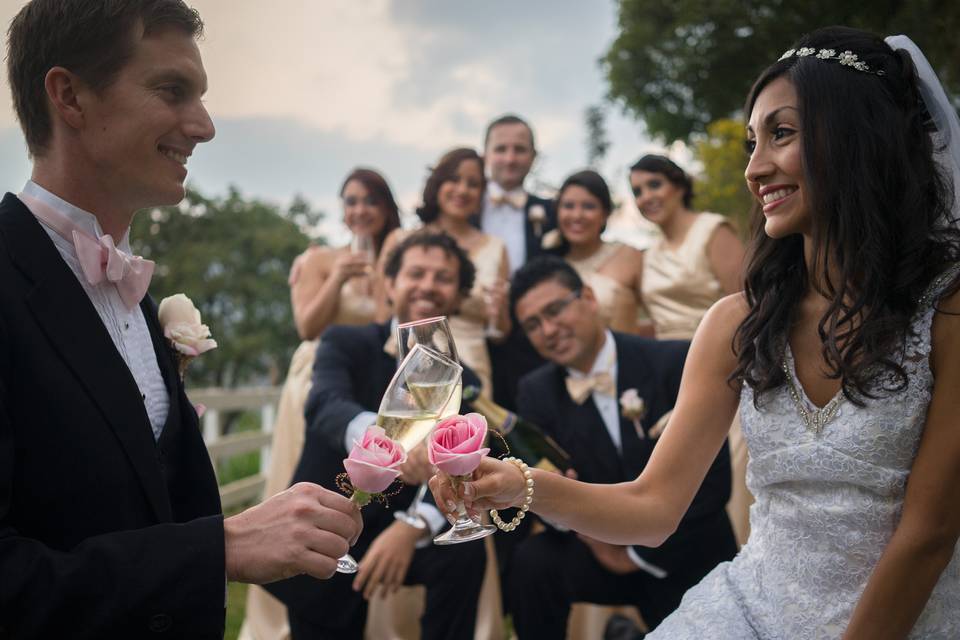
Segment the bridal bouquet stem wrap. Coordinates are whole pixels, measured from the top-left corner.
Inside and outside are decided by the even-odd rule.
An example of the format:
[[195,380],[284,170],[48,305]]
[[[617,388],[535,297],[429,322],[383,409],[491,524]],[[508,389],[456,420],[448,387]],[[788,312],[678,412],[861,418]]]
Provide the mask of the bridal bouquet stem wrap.
[[399,467],[407,460],[406,452],[399,443],[386,436],[385,430],[378,426],[369,426],[361,441],[355,441],[350,453],[343,463],[353,489],[351,500],[360,506],[366,506],[373,497],[380,496],[401,473]]
[[170,343],[177,357],[179,373],[182,379],[190,361],[201,354],[217,347],[216,341],[212,339],[209,328],[202,323],[201,314],[189,297],[181,292],[163,299],[160,303],[158,311],[159,322],[166,338]]

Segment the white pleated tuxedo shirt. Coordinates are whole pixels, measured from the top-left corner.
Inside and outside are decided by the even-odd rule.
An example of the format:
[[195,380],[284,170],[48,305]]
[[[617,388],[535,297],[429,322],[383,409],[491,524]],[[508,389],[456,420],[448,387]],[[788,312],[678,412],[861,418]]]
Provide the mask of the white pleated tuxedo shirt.
[[[506,202],[494,205],[490,196],[501,198],[505,193],[504,189],[491,180],[487,185],[481,218],[481,228],[483,232],[501,239],[506,246],[508,257],[510,275],[526,263],[525,209],[517,208]],[[516,192],[523,194],[523,188],[510,191],[511,195]]]
[[[140,305],[128,310],[117,290],[116,285],[106,280],[97,285],[90,285],[84,275],[72,241],[66,239],[38,219],[41,225],[51,239],[64,261],[78,279],[140,390],[155,439],[159,439],[169,412],[169,397],[159,367],[151,336]],[[104,234],[95,216],[67,202],[29,180],[21,193],[40,201],[66,217],[84,231],[98,239]],[[116,245],[122,251],[130,253],[129,230]]]

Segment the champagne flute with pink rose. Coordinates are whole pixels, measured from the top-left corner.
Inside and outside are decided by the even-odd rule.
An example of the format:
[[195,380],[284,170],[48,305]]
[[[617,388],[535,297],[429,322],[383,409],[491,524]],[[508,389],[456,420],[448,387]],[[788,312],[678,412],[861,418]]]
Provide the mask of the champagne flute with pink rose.
[[[489,448],[483,446],[486,438],[488,429],[486,419],[478,413],[451,416],[437,424],[428,442],[428,456],[431,463],[450,477],[452,488],[457,494],[459,485],[470,480],[481,461],[489,452]],[[457,519],[450,530],[435,537],[434,543],[440,545],[456,544],[480,539],[495,532],[497,527],[490,525],[484,525],[471,519],[468,515],[462,500],[457,501]]]
[[[406,459],[406,453],[422,441],[430,432],[454,393],[461,385],[462,367],[456,362],[422,344],[415,344],[400,364],[381,400],[376,425],[368,429],[363,441],[355,444],[344,464],[354,493],[352,499],[362,505],[372,497],[385,500],[383,493],[399,474],[399,467]],[[354,573],[357,569],[357,562],[348,554],[338,560],[338,573]],[[370,467],[383,471],[374,475]]]

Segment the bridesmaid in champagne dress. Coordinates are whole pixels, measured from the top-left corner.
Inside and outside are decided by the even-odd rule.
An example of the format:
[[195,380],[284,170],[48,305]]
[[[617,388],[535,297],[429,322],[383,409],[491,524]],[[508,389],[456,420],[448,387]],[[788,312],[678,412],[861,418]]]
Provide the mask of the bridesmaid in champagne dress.
[[[630,182],[639,212],[659,227],[663,236],[645,252],[641,286],[644,304],[653,322],[656,338],[691,340],[706,311],[719,299],[742,289],[744,247],[727,218],[721,214],[692,211],[693,184],[688,174],[668,157],[657,155],[645,155],[630,168]],[[728,511],[739,545],[746,541],[749,531],[749,507],[753,500],[746,486],[747,451],[738,416],[731,426],[728,438],[733,482]]]
[[584,170],[573,174],[564,181],[557,195],[557,214],[558,228],[544,235],[544,247],[561,256],[576,269],[580,276],[594,291],[602,318],[613,331],[638,334],[651,332],[637,322],[640,303],[640,280],[642,252],[620,242],[606,242],[600,238],[612,210],[612,201],[608,185],[596,171]]
[[[476,269],[475,285],[469,296],[462,302],[459,312],[449,319],[460,359],[476,373],[483,385],[481,395],[490,397],[492,390],[492,368],[486,340],[501,341],[510,331],[510,319],[506,298],[509,269],[506,247],[500,239],[482,232],[468,222],[482,207],[485,182],[482,159],[473,149],[457,148],[444,155],[433,170],[425,185],[422,205],[416,211],[426,229],[448,233],[467,252]],[[385,241],[384,257],[408,232],[396,230]],[[383,304],[378,314],[383,320],[391,315],[388,306]]]
[[[374,263],[387,235],[399,226],[398,208],[388,184],[380,174],[370,169],[357,168],[347,176],[340,191],[344,212],[344,222],[353,235],[353,241],[347,246],[336,248],[312,246],[294,260],[290,275],[291,298],[297,330],[303,341],[294,353],[280,399],[271,448],[271,461],[264,490],[264,499],[288,488],[302,450],[305,430],[303,410],[311,384],[313,362],[320,336],[328,326],[336,324],[366,324],[374,320],[376,306],[373,295]],[[246,616],[241,637],[253,640],[286,640],[289,636],[286,609],[278,600],[258,586],[251,585],[248,592]]]

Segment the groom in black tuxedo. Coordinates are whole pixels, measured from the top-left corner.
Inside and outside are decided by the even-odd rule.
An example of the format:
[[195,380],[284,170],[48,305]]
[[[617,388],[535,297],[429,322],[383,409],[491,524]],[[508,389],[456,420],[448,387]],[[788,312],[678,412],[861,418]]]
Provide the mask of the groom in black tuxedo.
[[[363,638],[368,601],[403,584],[424,584],[428,592],[421,627],[424,640],[473,638],[477,604],[485,566],[485,550],[483,544],[463,544],[446,547],[432,546],[432,538],[446,522],[431,500],[421,505],[420,514],[431,527],[425,532],[393,518],[393,511],[409,507],[418,486],[433,474],[423,444],[410,452],[400,478],[407,484],[399,494],[389,499],[389,507],[373,501],[363,509],[364,531],[351,553],[360,562],[357,576],[341,574],[323,582],[304,576],[267,586],[268,590],[287,605],[292,640]],[[475,267],[453,239],[444,233],[421,232],[410,235],[396,247],[385,264],[386,288],[396,316],[390,322],[356,326],[333,326],[323,334],[315,359],[312,387],[305,408],[307,429],[304,447],[293,480],[319,483],[332,489],[353,441],[360,439],[368,426],[374,424],[381,398],[397,368],[395,341],[391,337],[395,324],[452,314],[473,284]],[[464,368],[464,385],[480,385],[476,375]]]
[[[215,131],[201,100],[207,80],[195,40],[203,28],[198,14],[178,0],[31,0],[10,23],[7,62],[15,106],[33,161],[32,175],[19,196],[8,193],[0,203],[0,638],[143,638],[158,634],[181,638],[223,638],[226,579],[263,582],[303,572],[327,577],[362,525],[358,513],[344,497],[316,486],[300,486],[251,510],[225,520],[221,513],[218,488],[193,407],[187,399],[152,299],[145,295],[151,265],[129,255],[128,229],[137,208],[178,203],[183,198],[186,158]],[[92,260],[82,260],[79,246],[92,247]]]
[[[516,272],[511,289],[511,305],[522,328],[548,363],[521,380],[518,401],[519,414],[539,425],[571,454],[578,480],[594,483],[614,483],[632,480],[643,470],[657,441],[647,433],[675,404],[688,343],[681,341],[657,341],[609,331],[600,321],[593,292],[564,260],[554,257],[540,257]],[[551,529],[527,539],[516,550],[508,576],[507,597],[519,638],[563,638],[571,602],[636,605],[651,629],[677,607],[684,592],[699,581],[718,563],[731,559],[736,553],[735,539],[725,509],[731,483],[728,452],[724,445],[676,532],[659,548],[615,546],[575,534]],[[642,411],[630,403],[631,395],[643,402]]]
[[[500,238],[506,244],[511,274],[542,252],[542,235],[556,227],[555,203],[527,192],[523,187],[537,155],[533,130],[525,120],[513,114],[506,114],[492,121],[487,127],[484,140],[484,163],[488,179],[482,211],[472,222],[486,233]],[[519,328],[515,327],[505,340],[488,342],[492,365],[494,399],[499,404],[509,409],[515,408],[517,383],[523,375],[544,363]]]

